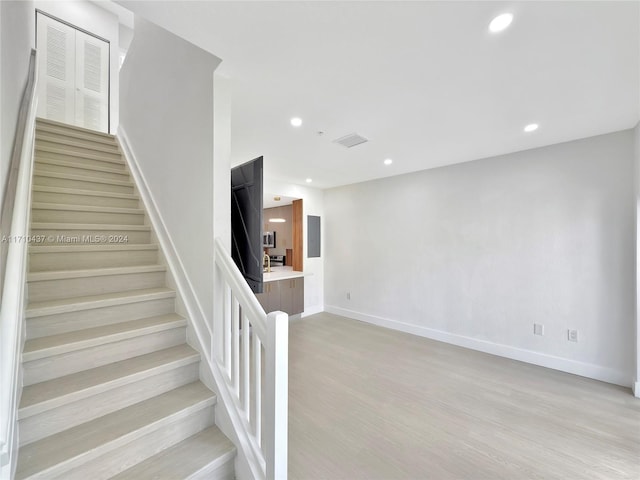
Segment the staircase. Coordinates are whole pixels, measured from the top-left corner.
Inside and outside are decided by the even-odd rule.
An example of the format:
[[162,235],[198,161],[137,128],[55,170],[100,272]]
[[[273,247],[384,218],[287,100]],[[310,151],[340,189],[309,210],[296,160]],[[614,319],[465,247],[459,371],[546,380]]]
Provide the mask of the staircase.
[[199,381],[200,354],[186,344],[187,320],[175,312],[176,292],[167,286],[167,270],[115,137],[46,120],[37,119],[32,202],[25,345],[22,357],[24,387],[19,408],[19,452],[16,479],[159,479],[234,478],[235,447],[214,424],[215,395]]

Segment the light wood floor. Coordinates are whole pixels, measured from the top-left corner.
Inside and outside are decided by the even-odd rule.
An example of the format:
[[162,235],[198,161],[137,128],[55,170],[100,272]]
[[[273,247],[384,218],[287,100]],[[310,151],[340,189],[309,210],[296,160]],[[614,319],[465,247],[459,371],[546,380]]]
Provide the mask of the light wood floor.
[[640,479],[640,402],[628,389],[449,345],[328,314],[319,314],[290,324],[289,429],[289,479],[474,479],[590,479]]

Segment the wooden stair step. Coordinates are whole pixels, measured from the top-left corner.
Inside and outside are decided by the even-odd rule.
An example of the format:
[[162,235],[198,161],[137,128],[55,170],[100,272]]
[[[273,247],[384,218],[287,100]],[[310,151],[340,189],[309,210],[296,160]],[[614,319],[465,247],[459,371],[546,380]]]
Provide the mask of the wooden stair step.
[[[114,452],[120,460],[119,470],[112,473],[117,473],[145,458],[156,454],[169,443],[177,443],[184,439],[170,431],[162,439],[163,428],[214,405],[216,400],[216,396],[199,381],[184,386],[53,435],[32,443],[21,448],[16,474],[16,480],[31,478],[53,478],[74,470],[93,460],[96,464],[90,467],[100,470],[109,462],[109,454]],[[163,441],[156,445],[143,440],[151,436]],[[182,435],[189,436],[197,432],[187,432],[181,431]],[[200,431],[210,425],[201,425]],[[106,459],[101,462],[103,455]],[[71,472],[68,478],[72,478]]]
[[62,145],[70,147],[84,148],[97,151],[103,152],[120,154],[118,144],[115,138],[102,141],[93,140],[71,135],[67,132],[53,133],[38,129],[36,132],[35,139],[36,143],[40,142],[44,142]]
[[177,314],[160,316],[141,319],[82,330],[28,340],[25,343],[22,356],[22,361],[26,362],[101,345],[170,329],[186,326],[186,319]]
[[212,426],[189,438],[122,472],[110,480],[142,480],[204,478],[220,480],[235,478],[233,472],[233,463],[236,453],[235,447],[217,427]]
[[36,120],[36,130],[44,130],[54,128],[65,131],[72,132],[76,132],[80,134],[88,135],[92,138],[97,137],[111,140],[115,140],[115,136],[111,134],[81,127],[56,121],[54,120],[37,117]]
[[76,151],[60,146],[38,145],[37,142],[34,146],[34,150],[36,157],[40,158],[49,156],[46,154],[54,154],[55,157],[60,158],[72,157],[82,159],[94,160],[121,164],[125,163],[120,154],[101,152],[97,151],[94,153],[88,152]]
[[32,205],[32,210],[45,210],[70,211],[100,213],[112,213],[136,215],[144,215],[144,209],[140,209],[117,207],[94,206],[88,205],[79,205],[59,204],[35,202]]
[[[95,165],[49,158],[36,158],[34,165],[36,169],[42,170],[57,171],[72,170],[70,173],[74,171],[84,171],[94,173],[98,176],[101,176],[98,174],[109,174],[115,179],[121,178],[123,180],[128,180],[130,173],[125,169],[121,168]],[[85,174],[80,172],[77,174]]]
[[[41,171],[36,171],[33,176],[73,180],[90,183],[116,185],[126,187],[132,187],[134,186],[132,182],[128,180],[120,180],[101,178],[65,173]],[[61,187],[65,189],[69,187]]]
[[141,302],[151,300],[169,298],[175,298],[176,293],[173,289],[163,288],[146,289],[115,293],[72,298],[52,301],[29,303],[25,313],[26,319],[62,313],[74,312],[125,304]]
[[59,187],[55,187],[40,185],[34,185],[32,189],[35,192],[70,195],[87,196],[113,198],[131,200],[139,200],[139,196],[135,194],[130,194],[114,192],[104,192],[69,188]]
[[157,373],[199,361],[201,355],[186,344],[177,346],[113,363],[103,366],[78,372],[67,376],[24,387],[20,403],[18,418],[23,419],[47,411],[65,404],[93,396],[109,389],[118,387]]
[[186,344],[182,343],[174,346],[84,370],[50,380],[30,385],[24,388],[18,416],[19,420],[19,441],[22,446],[129,406],[198,380],[200,355]]
[[166,266],[158,264],[159,265],[147,265],[71,270],[62,270],[38,272],[32,272],[27,275],[27,281],[29,285],[29,298],[31,302],[37,302],[76,297],[160,287],[166,285]]
[[46,221],[63,223],[68,222],[76,224],[84,222],[114,224],[144,224],[145,214],[144,209],[134,208],[103,206],[46,203],[35,202],[32,205],[32,220],[36,222],[46,222]]
[[65,269],[83,269],[143,265],[158,264],[158,244],[130,244],[123,238],[120,243],[110,243],[107,235],[95,239],[92,243],[78,244],[50,245],[30,246],[29,250],[30,272],[45,271],[51,271]]
[[83,278],[118,275],[134,273],[166,272],[166,267],[163,265],[143,265],[139,266],[123,267],[93,269],[71,270],[65,270],[41,272],[32,272],[27,275],[27,282],[33,282]]
[[33,181],[33,185],[40,185],[64,188],[71,188],[87,190],[102,191],[131,194],[134,194],[134,184],[129,181],[123,181],[92,176],[80,175],[76,175],[67,173],[51,172],[35,169]]
[[91,244],[96,243],[97,237],[106,237],[104,243],[110,243],[110,237],[125,236],[128,243],[133,244],[148,244],[150,240],[151,227],[147,225],[124,225],[102,224],[77,224],[53,222],[34,222],[31,226],[31,235],[38,236],[36,245],[47,246],[51,246],[74,243],[79,244]]

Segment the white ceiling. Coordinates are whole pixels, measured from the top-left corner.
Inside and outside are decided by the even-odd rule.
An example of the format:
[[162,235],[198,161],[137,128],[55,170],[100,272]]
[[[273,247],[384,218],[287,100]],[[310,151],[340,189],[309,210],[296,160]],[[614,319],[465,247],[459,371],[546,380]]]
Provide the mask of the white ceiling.
[[[207,50],[224,60],[218,71],[233,79],[232,136],[232,160],[235,165],[264,154],[266,176],[302,185],[309,176],[313,186],[325,188],[517,151],[634,127],[640,116],[640,2],[432,2],[368,1],[344,2],[256,2],[120,1],[121,4]],[[493,16],[506,11],[514,13],[513,25],[500,34],[489,34],[487,27]],[[331,142],[353,131],[371,140],[350,150]],[[532,121],[541,125],[537,132],[525,134],[522,128]],[[288,123],[292,116],[300,116],[305,123],[297,130]],[[388,156],[395,161],[390,167],[382,163]]]

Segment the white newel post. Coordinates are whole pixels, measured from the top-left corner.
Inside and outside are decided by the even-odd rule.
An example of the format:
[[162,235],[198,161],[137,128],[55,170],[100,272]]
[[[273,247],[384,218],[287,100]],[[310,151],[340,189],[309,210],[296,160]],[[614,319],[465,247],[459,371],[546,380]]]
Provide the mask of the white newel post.
[[272,416],[267,414],[265,420],[266,436],[270,440],[266,442],[266,479],[271,480],[283,480],[287,479],[288,457],[288,330],[288,315],[282,312],[273,312],[268,314],[267,329],[267,345],[265,349],[266,363],[266,370],[265,395],[266,407],[265,412],[273,412]]

